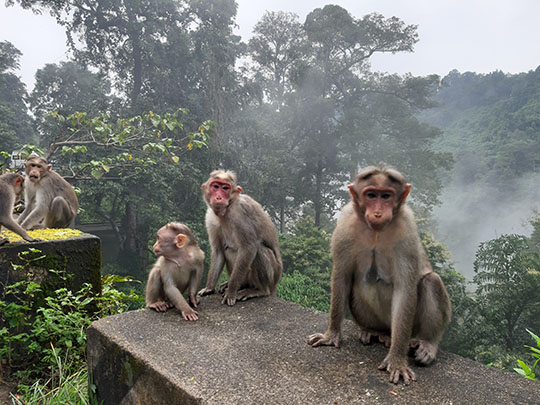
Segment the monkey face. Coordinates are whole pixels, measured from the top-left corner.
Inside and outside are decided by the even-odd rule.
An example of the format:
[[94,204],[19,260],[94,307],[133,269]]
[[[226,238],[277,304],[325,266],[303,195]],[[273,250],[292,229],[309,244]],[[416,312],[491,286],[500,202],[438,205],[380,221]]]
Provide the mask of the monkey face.
[[386,188],[366,187],[362,192],[362,201],[365,208],[365,213],[364,215],[366,222],[370,228],[376,231],[380,231],[393,219],[393,211],[396,201],[396,195],[394,190],[390,188]]
[[154,252],[157,256],[172,257],[177,250],[176,243],[176,233],[166,227],[162,227],[156,234],[156,241],[153,247]]
[[209,195],[209,204],[214,211],[218,216],[224,216],[227,208],[230,202],[232,189],[231,185],[227,182],[220,180],[215,180],[210,183],[208,190]]
[[25,171],[27,176],[31,182],[35,183],[39,183],[42,177],[46,175],[51,169],[51,165],[48,165],[45,160],[40,158],[31,159],[25,162]]

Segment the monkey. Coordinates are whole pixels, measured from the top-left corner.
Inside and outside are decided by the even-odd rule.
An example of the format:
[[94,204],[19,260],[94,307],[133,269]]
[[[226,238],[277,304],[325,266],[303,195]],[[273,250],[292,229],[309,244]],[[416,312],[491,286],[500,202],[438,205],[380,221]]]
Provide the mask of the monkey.
[[198,319],[198,312],[192,309],[182,294],[188,289],[190,303],[196,308],[198,304],[197,291],[203,272],[204,253],[199,247],[196,239],[191,231],[186,225],[176,222],[172,222],[162,227],[157,231],[155,243],[153,249],[157,259],[149,274],[146,289],[146,306],[159,312],[164,312],[173,306],[179,310],[185,320],[194,321]]
[[[39,241],[39,239],[30,237],[27,233],[13,218],[12,213],[15,202],[18,199],[24,188],[24,178],[22,175],[15,173],[6,173],[0,176],[0,225],[5,227],[13,232],[18,234],[25,240],[31,242]],[[9,242],[9,240],[2,238],[1,244]]]
[[247,195],[241,194],[242,188],[237,185],[236,175],[233,171],[216,170],[211,173],[209,178],[202,186],[204,200],[208,206],[205,221],[211,247],[211,263],[206,286],[198,294],[202,296],[214,293],[218,279],[225,264],[229,279],[219,287],[218,291],[223,294],[222,302],[232,307],[236,302],[258,297],[269,296],[275,293],[283,268],[276,229],[268,216],[259,203]]
[[51,169],[53,168],[44,157],[32,156],[25,163],[25,172],[27,180],[24,193],[26,208],[18,219],[18,223],[25,229],[31,229],[35,227],[41,227],[40,223],[44,222],[45,227],[50,228],[64,228],[70,226],[74,220],[78,209],[78,199],[71,185],[57,173]]
[[406,385],[416,380],[415,372],[408,366],[407,357],[409,350],[415,350],[415,361],[422,365],[429,365],[435,358],[441,338],[450,320],[451,306],[447,292],[441,279],[432,269],[419,237],[412,211],[405,203],[411,187],[400,172],[387,166],[377,167],[371,166],[359,171],[349,189],[352,200],[343,208],[331,240],[333,267],[331,277],[331,307],[328,329],[323,333],[317,333],[309,336],[308,343],[314,347],[325,345],[339,346],[342,336],[341,328],[347,303],[353,319],[360,328],[360,339],[363,344],[369,344],[372,337],[376,337],[390,349],[378,369],[389,371],[391,383],[398,384],[401,377]]

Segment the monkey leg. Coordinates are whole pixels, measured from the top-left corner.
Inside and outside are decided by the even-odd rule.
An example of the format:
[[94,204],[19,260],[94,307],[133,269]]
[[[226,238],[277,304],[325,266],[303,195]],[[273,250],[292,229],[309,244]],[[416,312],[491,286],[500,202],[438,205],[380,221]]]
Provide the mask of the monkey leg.
[[450,320],[451,312],[451,305],[448,295],[440,277],[435,272],[430,272],[421,279],[418,289],[418,300],[413,332],[413,337],[410,342],[409,346],[415,350],[415,359],[419,364],[427,365],[431,363],[435,358],[438,349],[438,345],[447,326]]
[[73,219],[73,213],[70,206],[66,200],[60,196],[56,196],[51,203],[49,212],[47,214],[45,220],[45,226],[48,228],[64,228],[70,226]]
[[385,347],[389,348],[391,343],[391,338],[389,334],[384,332],[368,329],[360,326],[360,341],[365,345],[371,344],[372,338],[374,337],[378,339],[378,342],[383,343]]

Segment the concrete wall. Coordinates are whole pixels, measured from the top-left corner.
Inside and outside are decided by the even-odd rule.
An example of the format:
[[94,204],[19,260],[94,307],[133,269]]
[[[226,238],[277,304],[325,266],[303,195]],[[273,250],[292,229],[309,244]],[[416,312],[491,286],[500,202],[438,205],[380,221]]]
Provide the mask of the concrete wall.
[[199,309],[200,321],[186,322],[174,308],[163,314],[146,309],[105,318],[94,323],[88,330],[88,364],[91,381],[95,385],[94,398],[106,404],[322,404],[393,403],[397,404],[540,403],[540,383],[527,380],[512,372],[500,371],[448,353],[441,353],[435,363],[428,367],[413,367],[418,379],[409,386],[391,384],[388,380],[388,374],[376,369],[388,350],[381,344],[364,346],[360,343],[358,329],[351,321],[345,321],[343,342],[340,348],[329,347],[313,348],[306,343],[309,334],[326,330],[328,315],[274,298],[255,299],[229,307],[220,303],[220,296],[203,297]]
[[[64,282],[60,283],[56,274],[49,270],[64,271],[70,277],[66,286],[76,292],[85,283],[90,283],[96,292],[101,292],[101,246],[100,239],[92,235],[85,234],[79,236],[63,239],[29,243],[23,241],[4,245],[0,247],[0,281],[10,284],[23,280],[30,280],[44,286],[50,286],[50,289],[57,289]],[[20,254],[32,248],[40,252],[30,253],[22,258]],[[12,264],[25,265],[23,269],[14,269]],[[25,260],[36,259],[42,256],[46,256],[38,260],[34,260],[28,265]],[[3,291],[3,284],[0,284],[0,296]]]

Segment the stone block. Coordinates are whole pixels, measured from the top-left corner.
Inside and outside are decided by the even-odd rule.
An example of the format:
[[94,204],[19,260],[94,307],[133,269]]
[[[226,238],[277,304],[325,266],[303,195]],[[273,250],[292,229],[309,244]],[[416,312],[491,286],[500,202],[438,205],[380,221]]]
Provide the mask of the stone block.
[[232,307],[222,305],[220,296],[213,295],[202,299],[199,309],[200,320],[193,322],[184,321],[175,309],[160,313],[146,309],[104,318],[93,323],[87,332],[87,349],[90,378],[95,387],[94,398],[105,405],[156,404],[350,404],[374,403],[385,404],[537,403],[540,397],[540,384],[526,379],[512,372],[501,371],[452,354],[442,352],[434,363],[427,367],[412,366],[418,379],[408,386],[390,384],[388,373],[376,369],[388,351],[382,344],[362,345],[359,340],[359,330],[351,320],[344,323],[344,338],[340,348],[330,347],[313,348],[307,344],[308,335],[327,329],[328,314],[304,308],[277,298],[264,298],[240,302]]

